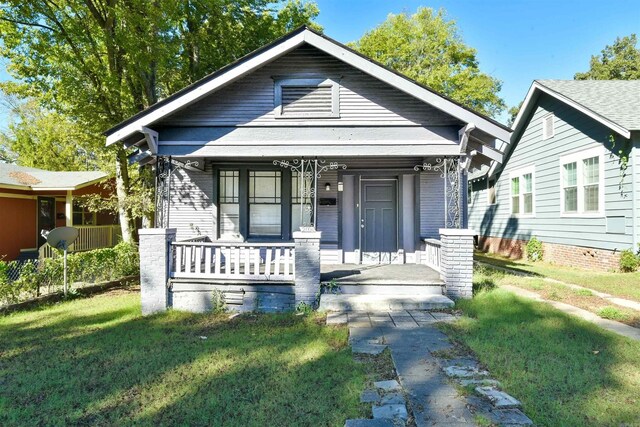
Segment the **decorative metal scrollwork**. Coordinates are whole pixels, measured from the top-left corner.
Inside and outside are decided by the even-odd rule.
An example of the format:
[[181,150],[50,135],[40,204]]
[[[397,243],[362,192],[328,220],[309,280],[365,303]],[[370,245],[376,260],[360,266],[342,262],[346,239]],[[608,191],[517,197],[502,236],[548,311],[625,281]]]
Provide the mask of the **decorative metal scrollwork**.
[[156,208],[155,223],[155,227],[160,228],[165,228],[169,227],[171,187],[171,177],[177,171],[189,167],[196,167],[199,165],[198,161],[189,161],[182,162],[174,160],[169,156],[159,156],[155,166],[156,175],[155,202]]
[[435,163],[427,162],[414,166],[414,171],[435,171],[440,173],[440,177],[444,179],[445,191],[445,226],[448,228],[462,228],[462,212],[461,208],[462,202],[461,182],[462,178],[462,173],[459,157],[451,157],[449,158],[436,158]]
[[315,230],[317,213],[317,205],[316,201],[317,191],[317,183],[322,174],[328,170],[346,169],[347,165],[336,162],[329,162],[327,165],[325,160],[311,159],[303,159],[285,160],[274,160],[273,164],[290,170],[297,173],[298,179],[298,196],[300,199],[300,219],[301,229],[306,230]]

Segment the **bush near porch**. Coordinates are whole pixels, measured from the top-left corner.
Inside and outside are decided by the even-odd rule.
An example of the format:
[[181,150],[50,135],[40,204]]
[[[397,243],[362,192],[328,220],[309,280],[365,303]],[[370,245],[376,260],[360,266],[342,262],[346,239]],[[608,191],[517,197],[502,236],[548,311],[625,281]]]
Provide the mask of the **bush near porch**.
[[[63,286],[63,257],[59,257],[43,259],[37,263],[4,262],[0,260],[0,306],[7,304],[23,301],[43,294],[61,291]],[[139,257],[137,247],[132,244],[120,242],[116,246],[88,251],[68,254],[68,275],[69,283],[78,282],[90,283],[113,280],[139,273]]]
[[371,408],[359,403],[359,394],[364,388],[368,366],[355,361],[347,344],[347,327],[326,327],[322,315],[298,316],[294,314],[272,315],[243,315],[230,319],[228,314],[191,314],[175,311],[147,317],[141,317],[139,293],[128,291],[113,291],[107,294],[60,303],[43,309],[0,316],[0,425],[142,425],[307,426],[343,426],[346,418],[368,417]]
[[[498,289],[488,291],[479,291],[472,300],[458,300],[456,307],[463,310],[465,315],[458,322],[442,326],[451,337],[474,352],[495,378],[500,381],[503,389],[523,402],[523,411],[539,426],[608,426],[637,425],[640,421],[640,343],[604,330],[593,324],[563,313],[546,304],[516,297],[513,293]],[[492,287],[486,280],[478,284],[486,289]]]

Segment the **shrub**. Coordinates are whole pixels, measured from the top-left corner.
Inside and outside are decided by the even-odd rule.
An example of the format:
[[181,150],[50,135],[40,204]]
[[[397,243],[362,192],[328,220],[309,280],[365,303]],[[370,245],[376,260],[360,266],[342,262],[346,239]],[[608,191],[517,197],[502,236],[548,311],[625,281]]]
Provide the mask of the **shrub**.
[[621,251],[619,262],[620,271],[625,272],[632,272],[637,270],[639,266],[640,262],[638,257],[630,248],[625,250]]
[[[63,257],[58,257],[45,259],[37,263],[28,262],[21,264],[15,262],[5,262],[0,260],[0,304],[14,303],[37,296],[43,291],[47,293],[58,291],[63,287]],[[122,242],[112,248],[105,248],[69,254],[67,262],[69,283],[80,282],[90,283],[104,281],[115,280],[125,276],[136,275],[139,270],[139,258],[137,247],[132,244]]]
[[528,242],[526,246],[526,254],[529,261],[543,261],[543,246],[541,241],[534,236]]

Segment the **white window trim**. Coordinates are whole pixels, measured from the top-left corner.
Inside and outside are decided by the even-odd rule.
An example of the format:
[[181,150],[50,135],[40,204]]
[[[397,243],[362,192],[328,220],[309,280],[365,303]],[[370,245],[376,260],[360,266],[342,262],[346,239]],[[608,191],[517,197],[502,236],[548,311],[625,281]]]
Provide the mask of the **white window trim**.
[[[496,178],[489,178],[488,176],[487,181],[487,205],[489,206],[493,206],[498,204],[498,194],[497,187],[498,187]],[[493,179],[494,187],[495,201],[492,203],[490,199],[490,184]]]
[[[333,119],[340,118],[339,87],[338,79],[319,77],[274,77],[274,92],[275,114],[275,119]],[[332,104],[330,113],[313,113],[283,114],[282,97],[282,86],[308,86],[331,87]]]
[[[605,216],[605,208],[604,204],[605,192],[605,150],[603,146],[601,146],[561,156],[559,160],[560,178],[559,186],[560,190],[560,217],[570,217],[599,218]],[[598,212],[584,212],[584,193],[583,160],[593,157],[599,157],[599,163],[598,202],[599,206]],[[564,181],[564,164],[576,162],[577,180],[577,202],[578,212],[564,212],[564,195],[563,191]]]
[[[535,186],[536,180],[535,167],[533,164],[510,172],[509,177],[509,185],[508,189],[509,195],[509,212],[511,217],[522,218],[535,218],[536,214],[536,191]],[[532,212],[527,214],[523,213],[524,209],[524,199],[522,196],[522,176],[531,173],[532,187]],[[515,214],[513,212],[513,196],[511,192],[512,191],[511,182],[513,178],[520,178],[519,213]]]
[[[541,120],[542,120],[542,140],[552,139],[555,135],[555,116],[552,112],[548,114],[544,115]],[[546,123],[548,118],[552,118],[551,132],[550,136],[546,137],[547,131],[547,127]]]

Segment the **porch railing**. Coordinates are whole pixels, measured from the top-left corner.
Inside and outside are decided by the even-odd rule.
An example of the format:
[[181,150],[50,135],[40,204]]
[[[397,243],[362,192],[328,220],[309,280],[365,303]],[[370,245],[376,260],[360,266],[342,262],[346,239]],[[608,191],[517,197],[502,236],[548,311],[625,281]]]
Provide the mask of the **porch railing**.
[[208,242],[181,241],[171,243],[173,261],[170,274],[172,278],[190,278],[261,281],[282,281],[293,282],[295,277],[295,260],[294,243],[254,243]]
[[[79,230],[78,238],[69,248],[69,252],[78,252],[115,246],[121,239],[121,230],[120,225],[106,225],[102,226],[73,226]],[[58,251],[46,243],[39,248],[39,258],[52,258],[58,255]]]
[[437,239],[424,239],[423,263],[429,267],[441,273],[441,241]]

